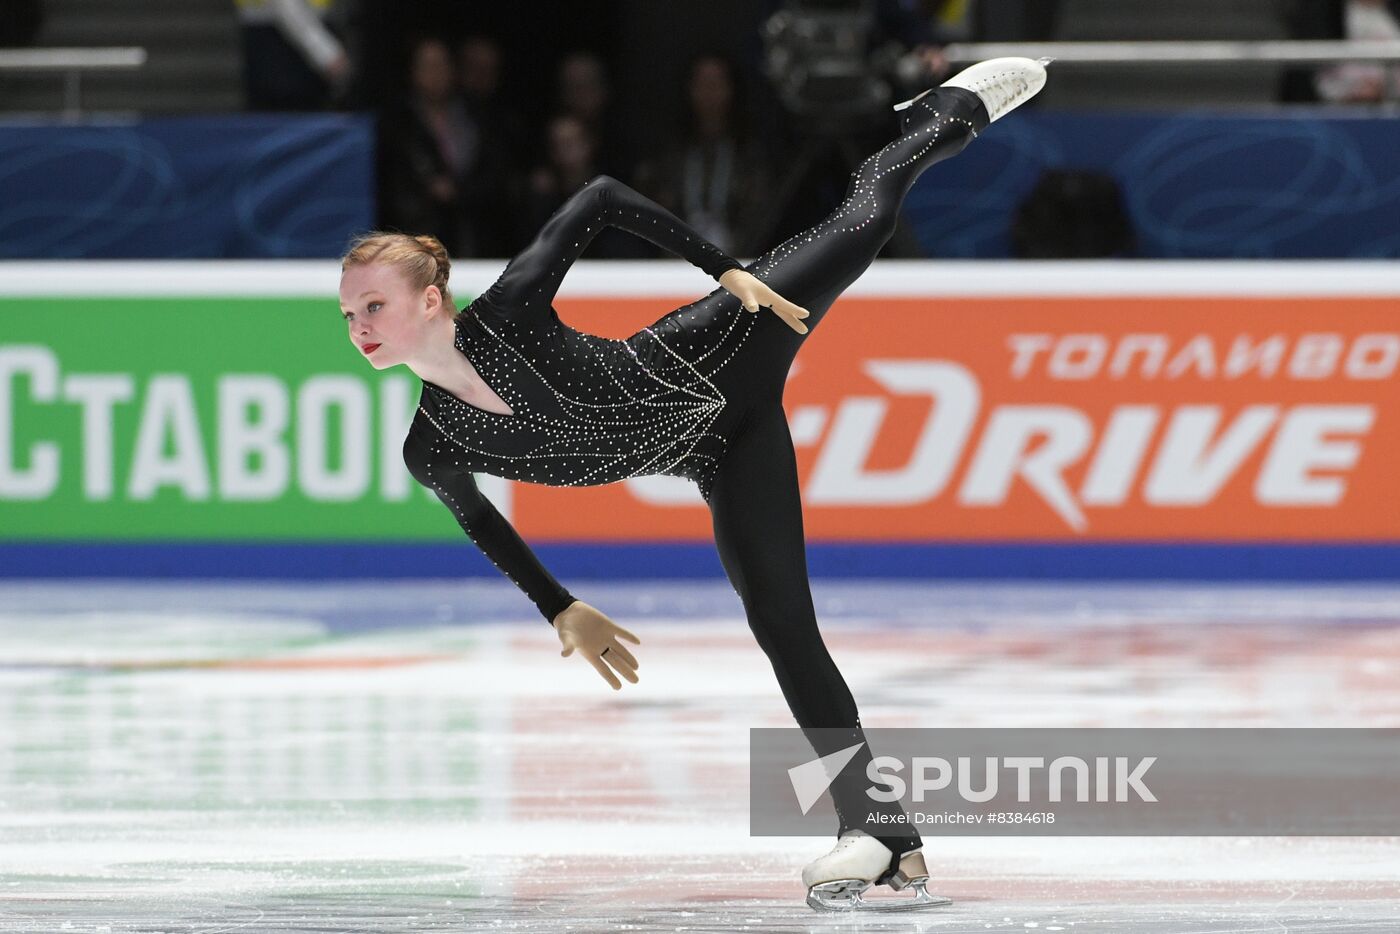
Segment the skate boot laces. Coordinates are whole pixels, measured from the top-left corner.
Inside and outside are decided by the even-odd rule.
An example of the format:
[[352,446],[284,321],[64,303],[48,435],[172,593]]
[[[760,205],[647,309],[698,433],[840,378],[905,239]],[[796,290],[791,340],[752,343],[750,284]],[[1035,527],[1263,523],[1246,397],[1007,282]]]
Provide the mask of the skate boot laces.
[[1011,109],[1030,89],[1030,84],[1024,72],[1010,70],[989,75],[973,83],[972,90],[990,104],[988,110],[993,118]]

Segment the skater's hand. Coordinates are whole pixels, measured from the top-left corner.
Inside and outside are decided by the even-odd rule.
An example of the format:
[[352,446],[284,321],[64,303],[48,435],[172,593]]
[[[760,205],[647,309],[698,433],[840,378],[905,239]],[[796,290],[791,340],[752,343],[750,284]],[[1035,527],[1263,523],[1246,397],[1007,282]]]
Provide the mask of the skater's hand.
[[553,619],[554,626],[564,647],[560,657],[569,657],[577,648],[614,690],[620,690],[621,684],[608,665],[612,665],[621,675],[634,684],[638,682],[636,658],[618,641],[623,638],[640,645],[638,637],[616,624],[598,609],[577,600]]
[[799,333],[807,333],[809,328],[799,320],[808,316],[808,311],[780,296],[754,275],[742,269],[730,269],[723,273],[718,280],[723,287],[740,299],[745,310],[756,313],[760,307],[769,307],[781,319]]

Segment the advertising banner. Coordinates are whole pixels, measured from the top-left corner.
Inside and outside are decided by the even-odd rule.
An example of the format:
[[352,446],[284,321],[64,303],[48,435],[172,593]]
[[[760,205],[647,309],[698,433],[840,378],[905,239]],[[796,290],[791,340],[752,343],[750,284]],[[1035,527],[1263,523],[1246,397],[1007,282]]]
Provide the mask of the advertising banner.
[[[808,541],[883,544],[1400,543],[1400,431],[1400,268],[1393,264],[1019,264],[882,262],[846,293],[797,355],[784,398],[797,452]],[[0,280],[0,542],[305,542],[462,541],[452,517],[403,467],[400,449],[421,385],[407,368],[375,372],[350,345],[338,312],[334,263],[8,264]],[[609,486],[554,488],[481,476],[482,488],[532,544],[710,543],[710,517],[693,483],[673,476],[638,478]],[[620,338],[715,287],[702,273],[679,264],[584,262],[573,268],[555,304],[563,321],[580,330]],[[454,290],[462,305],[493,279],[502,264],[482,261],[454,269]]]
[[0,349],[0,535],[7,539],[394,539],[462,535],[439,504],[402,467],[401,444],[417,402],[419,382],[408,370],[378,374],[356,357],[345,336],[334,298],[159,298],[0,300],[4,336]]
[[[807,533],[813,539],[919,540],[1378,540],[1400,538],[1400,502],[1392,483],[1400,457],[1400,316],[1392,298],[928,296],[844,298],[800,351],[784,396],[798,457]],[[548,538],[658,538],[705,533],[708,519],[684,480],[651,478],[586,490],[521,487],[513,504],[520,521]],[[613,303],[578,300],[568,306],[569,320],[604,322]]]

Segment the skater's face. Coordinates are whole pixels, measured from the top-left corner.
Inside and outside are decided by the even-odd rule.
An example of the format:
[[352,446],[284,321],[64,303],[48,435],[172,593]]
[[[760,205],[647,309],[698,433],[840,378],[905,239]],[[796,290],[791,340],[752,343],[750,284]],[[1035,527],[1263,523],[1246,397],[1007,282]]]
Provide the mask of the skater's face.
[[434,284],[416,290],[396,268],[385,264],[371,263],[349,267],[342,275],[339,295],[341,312],[347,324],[349,339],[359,352],[378,370],[413,360],[434,335],[431,325],[444,308],[441,292]]

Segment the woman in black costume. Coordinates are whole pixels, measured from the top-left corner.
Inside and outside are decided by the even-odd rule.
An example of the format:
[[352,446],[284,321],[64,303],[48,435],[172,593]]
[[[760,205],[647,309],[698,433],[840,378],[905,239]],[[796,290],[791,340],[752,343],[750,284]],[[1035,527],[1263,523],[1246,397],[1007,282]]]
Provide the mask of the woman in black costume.
[[[781,397],[797,349],[840,294],[865,271],[893,231],[903,197],[927,167],[962,150],[983,128],[1039,91],[1046,77],[1042,64],[1025,59],[998,59],[975,66],[900,106],[900,135],[856,168],[844,201],[824,220],[742,267],[664,209],[607,175],[592,179],[564,204],[486,292],[457,314],[447,287],[449,259],[435,238],[376,233],[359,239],[344,259],[340,296],[351,339],[377,369],[404,363],[424,380],[420,403],[404,445],[405,462],[417,481],[433,490],[487,557],[526,593],[559,634],[565,657],[578,650],[612,686],[637,681],[635,655],[622,643],[640,641],[557,582],[475,484],[474,472],[557,486],[596,485],[655,473],[694,479],[710,511],[719,556],[794,716],[820,756],[863,742],[857,707],[819,632],[809,588],[795,456]],[[561,322],[551,305],[565,271],[606,224],[631,231],[694,263],[722,286],[621,341],[580,333]],[[830,786],[840,822],[837,846],[802,873],[813,908],[869,907],[859,894],[874,883],[915,888],[914,905],[942,903],[923,892],[927,875],[918,835],[898,805],[871,802],[862,791],[871,754],[865,744]]]

